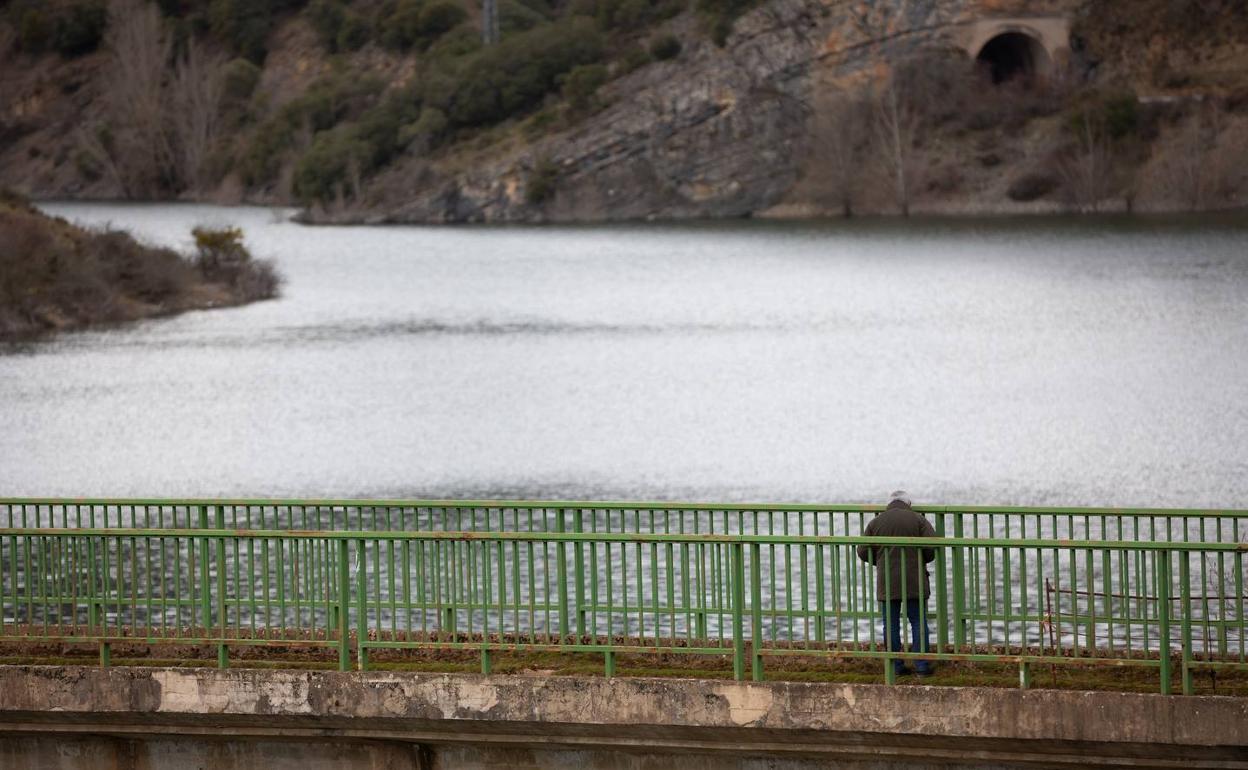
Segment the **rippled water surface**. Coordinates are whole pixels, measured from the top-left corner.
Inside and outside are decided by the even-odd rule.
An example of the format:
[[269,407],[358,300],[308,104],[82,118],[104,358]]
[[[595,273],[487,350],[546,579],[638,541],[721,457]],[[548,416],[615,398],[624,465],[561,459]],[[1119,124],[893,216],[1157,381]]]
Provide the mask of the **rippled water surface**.
[[872,501],[899,485],[924,502],[1248,507],[1248,227],[1236,220],[773,223],[547,228],[305,228],[260,209],[56,204],[44,208],[73,220],[127,228],[151,242],[186,247],[193,224],[240,224],[255,252],[275,260],[289,280],[281,300],[60,337],[0,352],[0,495],[557,497]]

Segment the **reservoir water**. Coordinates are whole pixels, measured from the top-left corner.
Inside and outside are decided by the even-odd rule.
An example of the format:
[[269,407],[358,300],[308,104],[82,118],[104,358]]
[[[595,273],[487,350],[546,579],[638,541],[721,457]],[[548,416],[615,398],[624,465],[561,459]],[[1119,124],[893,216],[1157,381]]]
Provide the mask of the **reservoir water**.
[[187,248],[194,224],[238,224],[255,254],[275,261],[288,280],[280,300],[81,333],[0,349],[0,495],[648,499],[872,502],[899,485],[926,503],[1248,507],[1248,225],[1243,218],[966,220],[531,227],[308,228],[266,209],[171,205],[47,204],[46,211],[91,225],[111,224],[156,244]]

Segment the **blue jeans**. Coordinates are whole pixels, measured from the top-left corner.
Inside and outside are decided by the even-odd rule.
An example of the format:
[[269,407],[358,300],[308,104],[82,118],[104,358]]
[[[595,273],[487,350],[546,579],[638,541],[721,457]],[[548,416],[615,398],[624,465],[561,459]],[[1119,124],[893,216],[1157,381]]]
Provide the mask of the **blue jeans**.
[[[929,652],[929,631],[925,617],[920,617],[921,610],[925,610],[925,600],[917,599],[907,599],[904,603],[904,611],[910,622],[911,636],[911,652]],[[883,632],[890,651],[901,652],[900,627],[900,620],[903,608],[902,600],[880,601]],[[917,661],[915,667],[917,671],[924,672],[930,670],[931,664],[927,661]],[[904,661],[894,658],[893,663],[896,672],[901,673],[905,667]]]

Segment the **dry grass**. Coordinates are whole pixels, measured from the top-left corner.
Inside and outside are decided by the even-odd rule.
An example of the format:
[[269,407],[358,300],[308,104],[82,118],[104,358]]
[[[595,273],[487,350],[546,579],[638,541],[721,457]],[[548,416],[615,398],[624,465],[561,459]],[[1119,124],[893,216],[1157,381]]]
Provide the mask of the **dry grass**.
[[[1089,665],[1072,662],[1064,665],[1032,664],[1032,688],[1039,689],[1086,690],[1153,693],[1160,689],[1157,667]],[[764,658],[764,671],[768,681],[879,684],[884,682],[884,662],[876,659],[836,659],[818,655],[790,656]],[[732,655],[699,655],[675,653],[621,653],[616,656],[616,676],[676,678],[733,679]],[[602,654],[536,650],[492,653],[492,673],[555,676],[605,676]],[[479,653],[474,650],[370,650],[369,670],[434,673],[477,673],[481,670]],[[337,650],[331,647],[238,646],[230,648],[230,667],[239,668],[302,670],[336,670]],[[901,677],[899,685],[964,686],[1018,688],[1019,672],[1016,664],[985,662],[941,662],[932,678]],[[112,664],[119,666],[173,666],[203,667],[216,666],[216,648],[210,645],[112,644]],[[98,665],[98,648],[89,644],[25,643],[0,646],[0,664],[45,665]],[[1197,672],[1194,677],[1195,693],[1248,697],[1248,671]],[[1175,693],[1182,691],[1176,659],[1172,686]]]

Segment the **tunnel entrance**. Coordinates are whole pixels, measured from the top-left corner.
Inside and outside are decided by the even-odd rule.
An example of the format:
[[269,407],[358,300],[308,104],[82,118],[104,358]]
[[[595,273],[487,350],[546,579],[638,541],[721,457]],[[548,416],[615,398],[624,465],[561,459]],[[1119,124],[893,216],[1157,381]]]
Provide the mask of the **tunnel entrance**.
[[1030,81],[1047,69],[1048,63],[1048,55],[1041,43],[1037,39],[1020,32],[1007,32],[992,38],[983,47],[977,57],[978,64],[991,78],[993,84],[1002,84],[1017,80]]

